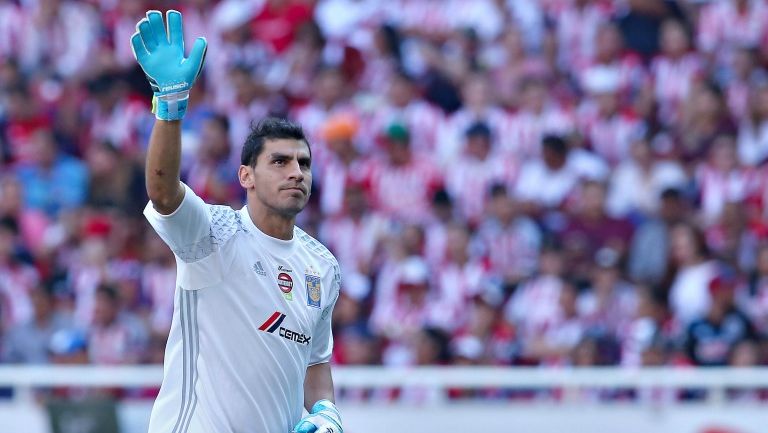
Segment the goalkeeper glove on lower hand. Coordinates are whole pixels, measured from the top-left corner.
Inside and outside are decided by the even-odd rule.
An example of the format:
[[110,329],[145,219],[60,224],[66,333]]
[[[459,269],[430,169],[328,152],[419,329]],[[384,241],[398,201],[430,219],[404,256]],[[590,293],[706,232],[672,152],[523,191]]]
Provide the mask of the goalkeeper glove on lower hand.
[[341,419],[338,410],[333,402],[324,399],[315,403],[311,409],[310,414],[302,419],[293,429],[292,433],[343,433],[343,429],[341,425]]
[[153,111],[157,118],[163,120],[179,120],[183,118],[187,107],[190,89],[201,72],[206,53],[207,45],[205,38],[197,38],[188,57],[184,58],[184,48],[182,18],[181,12],[170,10],[166,13],[167,29],[160,11],[153,10],[146,13],[146,18],[139,21],[136,27],[137,31],[130,37],[133,54],[147,77],[154,92]]

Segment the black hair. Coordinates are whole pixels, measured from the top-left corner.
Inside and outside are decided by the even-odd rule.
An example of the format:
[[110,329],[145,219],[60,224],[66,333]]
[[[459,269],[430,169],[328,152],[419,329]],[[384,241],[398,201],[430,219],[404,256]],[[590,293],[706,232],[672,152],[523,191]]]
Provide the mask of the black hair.
[[14,235],[18,235],[20,233],[20,229],[18,223],[14,218],[9,216],[4,217],[0,218],[0,229],[6,230]]
[[669,187],[662,190],[660,196],[662,200],[679,200],[683,198],[683,194],[681,190],[675,187]]
[[95,293],[105,296],[110,302],[115,303],[119,300],[119,294],[118,290],[115,286],[108,284],[103,284],[98,286]]
[[222,114],[216,113],[212,115],[211,115],[208,120],[209,120],[216,123],[222,127],[226,133],[228,133],[230,129],[230,122],[228,117]]
[[487,139],[491,139],[492,132],[489,126],[485,122],[479,121],[469,126],[465,132],[465,136],[469,138],[472,137],[482,137]]
[[568,146],[565,140],[561,137],[554,135],[546,135],[542,140],[542,147],[561,155],[566,155],[568,152]]
[[445,189],[441,188],[434,193],[432,199],[432,205],[441,205],[452,206],[453,200],[450,195]]
[[241,164],[248,166],[255,166],[257,160],[263,149],[264,144],[267,140],[282,139],[293,139],[306,142],[311,157],[311,147],[301,126],[298,124],[285,119],[273,117],[267,117],[260,121],[255,126],[251,125],[251,130],[243,146],[241,156]]
[[491,198],[504,197],[508,196],[508,190],[507,186],[503,183],[499,182],[494,182],[489,188],[488,193]]

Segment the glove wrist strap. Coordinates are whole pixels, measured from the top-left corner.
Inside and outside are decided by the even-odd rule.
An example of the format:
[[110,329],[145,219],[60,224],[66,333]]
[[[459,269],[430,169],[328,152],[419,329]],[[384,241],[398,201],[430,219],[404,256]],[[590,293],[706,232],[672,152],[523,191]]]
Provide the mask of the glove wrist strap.
[[153,104],[152,111],[155,115],[157,119],[164,120],[181,120],[185,114],[189,97],[189,90],[165,94],[155,94],[153,98]]

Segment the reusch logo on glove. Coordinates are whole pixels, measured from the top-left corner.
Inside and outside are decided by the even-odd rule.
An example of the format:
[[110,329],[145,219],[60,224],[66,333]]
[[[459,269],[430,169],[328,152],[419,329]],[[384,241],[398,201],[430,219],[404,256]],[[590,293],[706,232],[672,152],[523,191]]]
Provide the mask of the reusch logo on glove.
[[189,86],[187,82],[184,82],[180,83],[167,86],[162,87],[161,90],[162,92],[166,92],[185,89]]
[[274,334],[275,331],[279,330],[278,335],[283,338],[304,345],[308,345],[311,339],[311,337],[301,333],[280,326],[287,315],[276,311],[273,315],[268,318],[259,328],[258,330]]

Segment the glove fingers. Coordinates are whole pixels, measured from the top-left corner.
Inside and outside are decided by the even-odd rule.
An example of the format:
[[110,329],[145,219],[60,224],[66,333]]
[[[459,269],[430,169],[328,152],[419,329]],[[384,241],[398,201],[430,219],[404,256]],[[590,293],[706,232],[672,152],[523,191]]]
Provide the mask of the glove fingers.
[[142,38],[138,31],[131,36],[131,41],[132,51],[137,61],[141,64],[147,59],[149,53],[143,43]]
[[165,26],[161,12],[155,10],[147,12],[147,17],[153,33],[158,44],[168,44],[168,39]]
[[315,425],[308,421],[302,421],[298,426],[293,429],[293,433],[312,433],[316,432],[317,428]]
[[184,45],[183,32],[182,17],[181,13],[175,10],[169,10],[166,14],[166,18],[168,30],[168,37],[171,45],[175,45],[181,47],[182,53]]
[[151,52],[155,50],[158,46],[157,40],[155,37],[150,24],[147,18],[143,18],[145,19],[140,20],[136,27],[139,34],[147,51]]
[[187,61],[194,65],[198,68],[195,72],[194,78],[197,78],[202,68],[206,53],[207,49],[207,40],[203,37],[198,37],[195,41],[189,55]]

